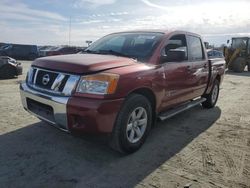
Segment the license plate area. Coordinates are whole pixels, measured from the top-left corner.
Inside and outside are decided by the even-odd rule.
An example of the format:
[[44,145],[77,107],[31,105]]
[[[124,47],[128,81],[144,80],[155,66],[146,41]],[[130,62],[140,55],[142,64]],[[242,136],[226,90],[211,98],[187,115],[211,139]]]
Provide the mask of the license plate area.
[[53,108],[50,106],[39,102],[31,99],[29,98],[25,99],[27,100],[27,104],[28,110],[43,118],[52,122],[55,122],[54,113]]

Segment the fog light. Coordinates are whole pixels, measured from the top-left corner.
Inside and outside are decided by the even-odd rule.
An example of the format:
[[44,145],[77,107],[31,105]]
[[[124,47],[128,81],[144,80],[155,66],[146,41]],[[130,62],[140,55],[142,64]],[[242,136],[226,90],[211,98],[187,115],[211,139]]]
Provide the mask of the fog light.
[[84,123],[84,118],[81,118],[83,117],[76,115],[71,116],[74,118],[72,118],[73,120],[73,127],[76,128],[80,128],[78,127],[84,128],[85,124]]

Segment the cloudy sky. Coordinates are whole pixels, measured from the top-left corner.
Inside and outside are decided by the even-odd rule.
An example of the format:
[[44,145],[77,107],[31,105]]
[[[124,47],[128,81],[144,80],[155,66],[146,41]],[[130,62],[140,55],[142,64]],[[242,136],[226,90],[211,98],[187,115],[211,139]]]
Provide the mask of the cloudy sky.
[[71,26],[70,43],[73,45],[85,45],[85,40],[95,40],[106,34],[116,31],[157,28],[187,30],[201,34],[208,41],[213,44],[220,45],[233,36],[241,36],[246,35],[250,36],[250,15],[249,11],[250,5],[250,0],[175,0],[43,0],[39,1],[29,0],[0,0],[0,42],[24,43],[44,45],[48,44],[52,45],[69,44],[69,24],[71,19]]

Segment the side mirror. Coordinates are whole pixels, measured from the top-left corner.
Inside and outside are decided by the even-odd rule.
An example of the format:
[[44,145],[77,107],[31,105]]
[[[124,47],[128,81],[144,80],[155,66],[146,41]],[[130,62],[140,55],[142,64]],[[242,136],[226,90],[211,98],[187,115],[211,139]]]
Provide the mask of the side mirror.
[[186,60],[186,52],[183,50],[175,49],[171,49],[173,50],[169,50],[166,55],[162,55],[161,57],[161,61],[162,63],[165,62],[180,62]]

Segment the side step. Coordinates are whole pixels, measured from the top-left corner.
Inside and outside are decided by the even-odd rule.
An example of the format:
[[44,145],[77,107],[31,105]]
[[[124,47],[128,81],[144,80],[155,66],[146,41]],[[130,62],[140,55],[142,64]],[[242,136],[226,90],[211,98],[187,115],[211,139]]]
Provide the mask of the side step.
[[176,115],[193,107],[198,105],[203,102],[207,100],[204,98],[199,98],[197,99],[192,101],[184,104],[180,106],[175,108],[159,114],[158,118],[162,121]]

